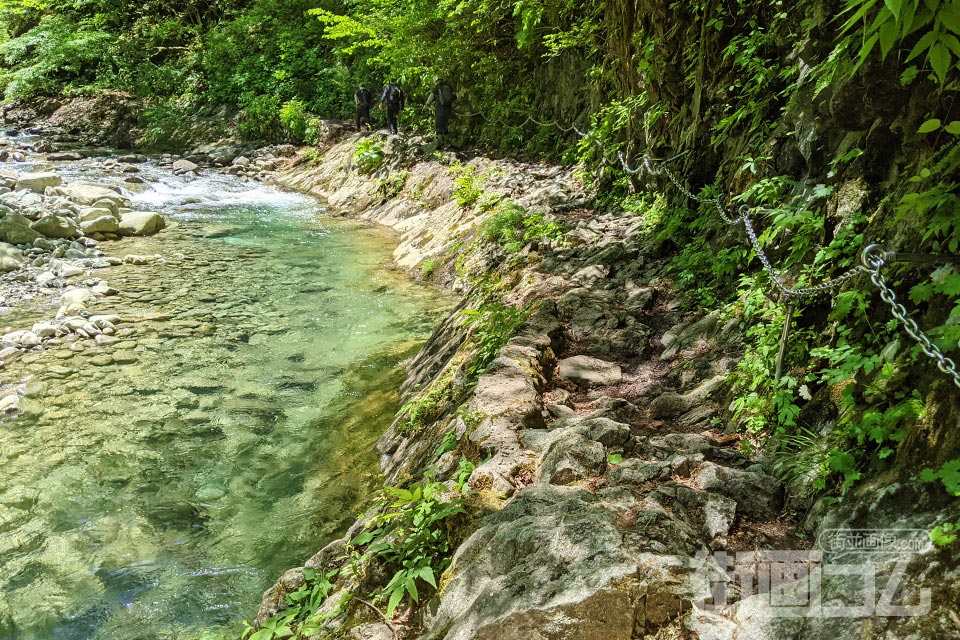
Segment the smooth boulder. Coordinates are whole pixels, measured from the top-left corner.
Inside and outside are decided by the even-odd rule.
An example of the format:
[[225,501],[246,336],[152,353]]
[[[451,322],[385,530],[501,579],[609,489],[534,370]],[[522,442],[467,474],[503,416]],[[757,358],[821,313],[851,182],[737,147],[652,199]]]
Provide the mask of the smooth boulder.
[[155,212],[145,211],[132,211],[122,214],[118,229],[120,234],[124,236],[140,236],[151,235],[166,227],[163,217],[159,214]]
[[47,187],[56,187],[62,185],[62,179],[60,175],[54,172],[36,172],[32,173],[27,173],[20,175],[16,185],[17,189],[32,191],[36,193],[44,193]]
[[74,238],[83,235],[79,226],[71,219],[62,216],[52,215],[46,215],[35,222],[29,227],[34,231],[48,238]]
[[7,272],[16,270],[23,266],[25,259],[21,250],[10,244],[4,243],[0,243],[0,272]]
[[4,217],[0,222],[0,241],[15,244],[31,244],[38,238],[43,236],[39,233],[31,228],[28,224],[24,224],[10,217]]

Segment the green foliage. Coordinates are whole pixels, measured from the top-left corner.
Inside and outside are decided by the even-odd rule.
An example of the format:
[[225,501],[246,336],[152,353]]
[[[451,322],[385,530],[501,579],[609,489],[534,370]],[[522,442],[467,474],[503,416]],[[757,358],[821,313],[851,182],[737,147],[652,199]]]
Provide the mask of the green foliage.
[[454,198],[461,207],[471,207],[479,201],[484,192],[483,188],[488,175],[487,173],[477,174],[477,167],[474,165],[463,165],[458,161],[450,169],[454,176]]
[[269,140],[277,138],[281,132],[280,113],[281,99],[276,95],[256,95],[252,93],[247,93],[240,97],[243,114],[238,126],[238,130],[245,139],[256,140]]
[[377,180],[377,190],[379,195],[385,199],[391,199],[396,197],[403,191],[410,174],[408,171],[396,171],[384,178]]
[[475,310],[464,310],[463,312],[473,330],[471,339],[476,346],[474,354],[466,369],[470,377],[474,380],[483,374],[496,357],[501,349],[523,324],[527,316],[527,312],[521,309],[506,306],[499,302],[490,302]]
[[[861,41],[854,72],[878,47],[883,60],[908,38],[914,44],[903,60],[904,65],[920,58],[933,70],[935,79],[942,85],[946,83],[948,72],[957,69],[960,58],[960,6],[953,0],[883,0],[848,0],[845,12],[850,14],[842,29],[843,34],[852,33]],[[908,67],[907,78],[912,79],[917,73],[916,67]]]
[[484,221],[480,229],[481,237],[488,241],[499,243],[507,253],[515,253],[529,242],[545,240],[559,244],[564,241],[564,229],[558,220],[546,218],[542,213],[530,212],[512,202],[504,202],[499,205],[494,215]]
[[306,110],[306,104],[301,100],[295,99],[286,102],[281,105],[278,115],[280,123],[287,134],[296,142],[302,142],[306,140],[309,122],[309,117]]
[[289,611],[281,615],[276,615],[264,621],[262,627],[256,632],[248,625],[240,638],[243,640],[272,640],[276,638],[287,638],[293,636],[294,632],[292,626],[297,613],[296,611]]
[[353,155],[353,159],[359,173],[367,175],[373,173],[381,167],[385,158],[381,141],[372,136],[362,138],[358,141]]
[[929,468],[925,468],[920,475],[921,479],[926,482],[933,482],[937,480],[941,481],[946,489],[951,495],[960,496],[960,458],[955,458],[944,463],[939,470],[934,470]]
[[190,130],[186,110],[182,105],[175,101],[163,101],[145,109],[141,114],[139,123],[144,133],[136,143],[142,148],[153,151],[177,151],[190,140]]
[[425,260],[420,267],[420,275],[424,280],[428,280],[432,277],[436,270],[437,266],[436,262],[432,260]]
[[930,534],[931,541],[938,546],[945,546],[954,543],[960,536],[960,521],[953,523],[945,523],[934,527]]
[[420,601],[420,584],[426,584],[437,589],[437,579],[449,564],[450,538],[444,528],[445,520],[457,514],[464,513],[462,495],[466,488],[466,481],[472,471],[472,464],[462,460],[454,492],[442,483],[433,481],[431,474],[407,488],[385,487],[375,504],[376,512],[367,524],[366,529],[349,543],[354,548],[366,547],[358,564],[377,558],[394,569],[395,573],[378,598],[387,601],[385,616],[390,619],[398,606],[407,595],[415,603]]

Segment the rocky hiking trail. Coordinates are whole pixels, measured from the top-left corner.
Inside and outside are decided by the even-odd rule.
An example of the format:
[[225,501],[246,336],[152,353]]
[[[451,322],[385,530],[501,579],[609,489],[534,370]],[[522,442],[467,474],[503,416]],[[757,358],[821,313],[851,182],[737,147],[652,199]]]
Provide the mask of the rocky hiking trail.
[[[365,180],[351,169],[350,141],[329,148],[317,169],[300,164],[279,172],[279,182],[321,196],[332,208],[393,226],[402,232],[395,260],[414,271],[427,261],[467,265],[465,272],[493,274],[499,301],[530,313],[462,401],[447,405],[440,416],[411,433],[402,412],[377,444],[386,484],[402,484],[432,468],[437,480],[452,482],[462,455],[477,462],[467,484],[481,506],[477,520],[456,552],[429,605],[407,611],[387,626],[365,607],[334,620],[332,628],[362,638],[422,637],[431,639],[540,638],[732,637],[738,624],[733,613],[706,611],[691,617],[692,602],[706,599],[720,573],[708,556],[711,552],[810,547],[796,532],[799,515],[785,510],[782,483],[741,449],[740,437],[724,434],[725,381],[741,355],[742,329],[735,320],[685,310],[684,292],[675,290],[643,221],[627,215],[585,213],[584,194],[567,171],[478,158],[470,162],[490,177],[485,187],[565,224],[564,242],[534,241],[512,259],[495,248],[468,243],[472,233],[482,226],[485,214],[455,202],[452,170],[434,161],[409,161],[404,189],[392,199],[377,195],[377,180]],[[464,378],[463,354],[473,348],[463,309],[479,308],[469,278],[447,266],[435,279],[468,295],[409,365],[404,391],[409,401],[439,380]],[[304,583],[302,569],[293,569],[265,594],[258,622],[284,609],[284,596]],[[346,535],[315,555],[304,566],[317,570],[341,567],[344,546],[363,528],[363,517]],[[335,590],[320,611],[333,611],[344,591]],[[440,453],[439,444],[453,435],[456,449]],[[398,158],[417,147],[408,141]]]

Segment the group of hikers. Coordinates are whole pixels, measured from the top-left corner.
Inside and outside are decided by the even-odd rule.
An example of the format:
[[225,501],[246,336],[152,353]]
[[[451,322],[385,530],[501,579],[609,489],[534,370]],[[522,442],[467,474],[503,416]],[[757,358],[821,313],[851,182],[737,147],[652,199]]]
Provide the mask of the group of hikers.
[[[457,97],[450,84],[436,76],[431,93],[425,104],[434,107],[436,132],[440,145],[448,142],[450,120],[453,115],[453,104]],[[391,134],[398,134],[398,116],[406,105],[406,96],[395,79],[387,83],[382,90],[379,101],[379,109],[384,110],[387,128]],[[356,124],[358,131],[373,129],[370,112],[374,102],[374,94],[361,82],[354,97],[356,106]]]

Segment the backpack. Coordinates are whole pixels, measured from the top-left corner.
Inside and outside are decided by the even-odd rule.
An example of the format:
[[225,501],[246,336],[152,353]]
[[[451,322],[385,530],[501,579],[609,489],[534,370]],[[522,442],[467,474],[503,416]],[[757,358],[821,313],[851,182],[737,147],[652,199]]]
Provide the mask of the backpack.
[[438,93],[438,102],[440,106],[449,106],[458,98],[449,84],[444,83],[440,85]]
[[369,89],[364,88],[358,91],[357,95],[360,106],[371,106],[373,101],[373,95]]
[[387,103],[391,106],[397,108],[402,108],[403,104],[403,97],[402,92],[398,85],[394,84],[389,84],[387,92]]

